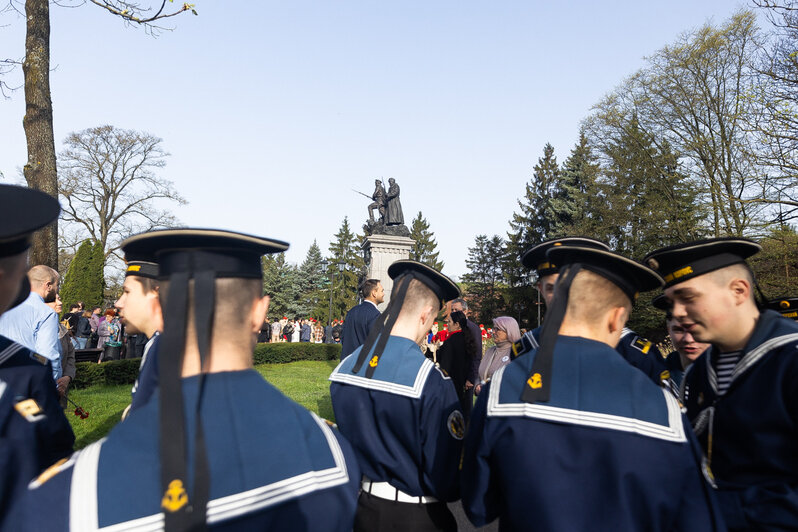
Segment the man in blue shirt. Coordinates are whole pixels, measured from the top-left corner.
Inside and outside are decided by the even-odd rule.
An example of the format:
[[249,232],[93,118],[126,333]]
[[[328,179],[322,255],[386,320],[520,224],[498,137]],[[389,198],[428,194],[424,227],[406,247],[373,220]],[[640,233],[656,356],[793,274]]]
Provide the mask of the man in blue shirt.
[[47,358],[52,364],[53,377],[56,381],[63,375],[60,361],[61,349],[59,337],[59,319],[57,313],[45,303],[54,302],[58,291],[59,281],[59,274],[53,269],[43,265],[38,265],[31,268],[27,274],[31,289],[30,293],[25,301],[15,308],[0,316],[0,334],[26,347],[32,351]]

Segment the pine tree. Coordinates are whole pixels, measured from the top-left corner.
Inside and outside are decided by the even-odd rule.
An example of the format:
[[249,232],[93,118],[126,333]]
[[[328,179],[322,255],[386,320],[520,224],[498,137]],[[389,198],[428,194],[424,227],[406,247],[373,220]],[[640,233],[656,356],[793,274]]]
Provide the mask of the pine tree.
[[102,265],[104,258],[100,244],[94,244],[88,239],[81,243],[72,261],[61,285],[60,294],[66,308],[78,301],[83,301],[86,309],[103,305],[104,282]]
[[436,251],[437,245],[434,235],[429,229],[429,224],[420,211],[412,223],[410,238],[414,240],[413,248],[411,251],[410,258],[423,263],[439,271],[443,269],[444,263],[438,260],[439,252]]
[[554,196],[550,201],[550,205],[553,217],[550,237],[554,238],[568,236],[594,236],[595,230],[589,214],[595,199],[595,183],[600,169],[593,155],[585,133],[581,131],[579,139],[564,163],[560,173]]
[[297,276],[300,294],[299,304],[300,308],[300,316],[313,318],[322,320],[326,319],[327,307],[323,292],[325,276],[325,272],[322,264],[323,256],[315,239],[306,255],[305,259],[297,271]]
[[463,276],[463,281],[467,284],[466,291],[466,297],[472,301],[473,313],[480,322],[488,322],[493,318],[499,316],[504,308],[504,299],[503,268],[505,252],[503,239],[496,234],[490,239],[485,235],[477,235],[474,246],[468,249],[468,255],[466,262],[469,272]]
[[556,192],[560,174],[553,147],[548,142],[544,147],[543,156],[535,166],[532,180],[526,184],[524,197],[518,201],[519,211],[512,214],[503,260],[503,269],[505,281],[509,286],[507,292],[508,307],[516,311],[515,315],[527,321],[531,319],[530,298],[533,292],[532,283],[532,273],[521,266],[520,257],[527,249],[551,237],[554,220],[554,212],[551,207],[551,201]]
[[[340,319],[344,317],[347,311],[358,303],[358,288],[363,276],[364,266],[363,258],[360,252],[360,243],[362,238],[352,232],[347,217],[345,217],[339,230],[334,237],[334,241],[330,243],[329,249],[330,255],[327,273],[332,293],[332,319]],[[339,268],[339,264],[344,264],[342,272]]]
[[299,293],[299,286],[296,268],[290,264],[286,263],[284,252],[272,255],[268,255],[262,258],[264,282],[264,292],[271,297],[269,314],[276,319],[286,316],[291,319],[301,317],[296,306]]

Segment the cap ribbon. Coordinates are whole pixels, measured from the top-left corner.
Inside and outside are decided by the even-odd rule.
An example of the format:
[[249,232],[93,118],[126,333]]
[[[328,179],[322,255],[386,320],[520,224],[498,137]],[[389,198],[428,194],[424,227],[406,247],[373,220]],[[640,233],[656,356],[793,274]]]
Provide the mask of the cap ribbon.
[[555,291],[551,308],[547,313],[540,335],[539,347],[536,353],[528,379],[522,393],[521,400],[528,403],[549,402],[552,377],[553,353],[559,330],[567,308],[570,288],[574,278],[581,269],[582,265],[577,263],[569,266],[565,266],[555,286]]

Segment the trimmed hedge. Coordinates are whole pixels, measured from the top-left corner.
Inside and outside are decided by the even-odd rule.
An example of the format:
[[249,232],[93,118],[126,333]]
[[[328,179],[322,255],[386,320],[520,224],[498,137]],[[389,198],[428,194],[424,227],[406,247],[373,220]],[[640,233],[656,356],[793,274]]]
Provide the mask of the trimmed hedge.
[[92,362],[81,362],[76,364],[76,375],[74,380],[71,385],[76,388],[84,388],[89,386],[105,384],[106,385],[133,384],[138,375],[141,358],[127,359],[104,362],[100,364]]
[[320,344],[306,342],[302,343],[260,343],[256,345],[254,356],[254,364],[274,363],[286,363],[305,360],[318,361],[336,360],[340,358],[341,350],[341,344]]
[[[339,360],[341,352],[341,344],[285,343],[261,343],[256,345],[253,359],[255,364],[279,364],[305,360],[316,361]],[[71,385],[75,388],[85,388],[89,386],[103,384],[108,385],[133,384],[138,375],[141,358],[135,358],[104,362],[100,364],[92,362],[81,362],[76,364],[76,376]]]

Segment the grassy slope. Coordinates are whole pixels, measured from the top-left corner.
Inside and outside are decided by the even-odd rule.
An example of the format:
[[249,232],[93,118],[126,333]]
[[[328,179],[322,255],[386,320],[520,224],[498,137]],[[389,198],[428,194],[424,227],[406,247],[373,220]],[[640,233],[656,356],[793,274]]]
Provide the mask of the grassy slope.
[[[334,420],[327,378],[337,364],[337,361],[318,362],[314,361],[302,361],[285,364],[265,364],[254,367],[258,372],[290,398],[324,418]],[[79,449],[103,437],[120,419],[123,411],[130,401],[130,385],[96,386],[81,390],[72,390],[69,397],[91,414],[88,418],[82,419],[72,414],[73,406],[66,412],[76,436],[75,448]]]

